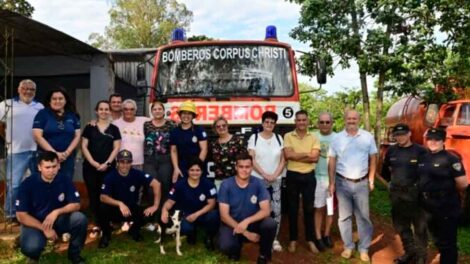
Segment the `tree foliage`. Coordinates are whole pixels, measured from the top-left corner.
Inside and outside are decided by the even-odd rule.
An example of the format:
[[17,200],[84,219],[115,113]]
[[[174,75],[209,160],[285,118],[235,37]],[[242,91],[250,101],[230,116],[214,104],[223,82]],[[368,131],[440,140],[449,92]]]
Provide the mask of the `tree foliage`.
[[32,17],[33,11],[34,13],[34,8],[28,1],[24,0],[0,0],[0,9],[3,9],[13,11],[27,17]]
[[[313,53],[326,59],[331,75],[334,61],[344,68],[349,68],[353,61],[358,63],[366,125],[369,120],[369,96],[366,76],[377,76],[375,98],[375,114],[378,118],[374,126],[376,137],[380,134],[381,116],[384,111],[383,96],[386,91],[396,95],[429,93],[437,85],[449,88],[453,86],[464,87],[468,86],[470,77],[470,1],[452,0],[349,0],[343,1],[327,0],[290,0],[301,4],[301,16],[298,26],[291,31],[292,37],[309,44]],[[315,67],[311,56],[302,56],[300,71],[309,75],[315,74]]]
[[192,12],[187,9],[185,5],[177,2],[177,0],[116,0],[109,12],[110,18],[110,24],[106,27],[104,35],[93,33],[89,36],[89,41],[93,46],[101,48],[139,48],[156,47],[166,44],[170,41],[172,30],[178,27],[188,30],[192,17]]

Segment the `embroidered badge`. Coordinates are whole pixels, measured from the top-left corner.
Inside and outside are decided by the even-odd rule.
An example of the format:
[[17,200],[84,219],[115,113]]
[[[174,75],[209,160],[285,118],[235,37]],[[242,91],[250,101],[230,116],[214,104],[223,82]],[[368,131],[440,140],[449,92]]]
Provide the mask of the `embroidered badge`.
[[197,143],[197,137],[195,136],[192,137],[192,142],[195,143]]
[[104,190],[105,188],[105,184],[102,184],[101,189]]
[[78,193],[76,190],[75,195],[76,197],[80,197],[79,191]]
[[15,205],[16,206],[20,206],[20,200],[16,200]]
[[145,174],[145,177],[148,178],[151,176],[149,174]]
[[199,200],[202,201],[204,201],[206,197],[204,196],[206,195],[202,194],[199,196]]
[[461,163],[459,162],[452,164],[452,167],[457,171],[461,171],[462,167]]
[[212,195],[215,195],[216,193],[216,189],[214,188],[213,187],[210,191],[211,196]]
[[135,187],[133,184],[130,188],[130,192],[134,192],[135,191]]
[[62,193],[58,196],[58,200],[61,202],[63,202],[65,198],[65,194],[63,193]]
[[250,200],[252,204],[256,204],[257,202],[257,198],[254,194],[250,199]]

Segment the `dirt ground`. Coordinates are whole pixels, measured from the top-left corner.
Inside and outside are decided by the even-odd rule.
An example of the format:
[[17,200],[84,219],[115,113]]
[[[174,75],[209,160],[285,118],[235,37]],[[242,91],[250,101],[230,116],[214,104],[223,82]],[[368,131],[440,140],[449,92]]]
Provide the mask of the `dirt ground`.
[[[334,248],[320,253],[313,253],[308,250],[303,234],[303,218],[299,216],[299,239],[296,253],[289,253],[287,250],[288,240],[288,230],[287,217],[283,217],[281,226],[280,237],[280,241],[283,247],[283,252],[276,252],[273,254],[272,263],[280,264],[289,263],[301,264],[314,263],[362,263],[359,258],[357,251],[354,256],[349,260],[342,259],[340,255],[343,249],[343,244],[340,238],[335,219],[333,226],[332,238],[334,242]],[[372,220],[374,225],[374,233],[372,243],[369,251],[372,263],[377,264],[387,264],[392,263],[395,258],[403,254],[400,238],[394,231],[392,226],[382,219],[372,216]],[[248,243],[243,247],[242,259],[249,260],[250,263],[255,263],[258,255],[258,247],[256,244]],[[432,261],[437,252],[430,250],[428,254],[428,263],[439,263]],[[357,241],[357,232],[355,236]]]

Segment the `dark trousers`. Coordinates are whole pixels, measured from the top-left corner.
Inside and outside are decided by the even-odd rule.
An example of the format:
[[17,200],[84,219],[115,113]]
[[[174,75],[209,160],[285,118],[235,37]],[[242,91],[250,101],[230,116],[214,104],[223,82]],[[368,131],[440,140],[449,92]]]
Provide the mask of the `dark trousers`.
[[89,201],[89,205],[91,212],[97,223],[100,221],[98,219],[99,215],[99,211],[101,203],[100,198],[101,188],[104,178],[110,170],[107,170],[103,172],[97,170],[89,164],[84,162],[83,165],[83,178],[87,189]]
[[[271,258],[271,251],[276,232],[277,224],[270,216],[260,221],[250,224],[247,229],[251,232],[254,232],[260,235],[260,239],[259,243],[260,245],[260,250],[259,254],[266,257],[269,261]],[[223,253],[231,258],[238,260],[239,259],[242,246],[247,240],[243,235],[239,234],[233,234],[233,228],[221,223],[219,231],[219,241],[220,249]]]
[[314,241],[314,228],[313,213],[315,193],[316,184],[315,173],[314,171],[304,174],[287,170],[287,189],[288,209],[289,231],[289,235],[290,241],[296,241],[298,236],[298,229],[297,224],[299,204],[299,195],[302,194],[302,199],[304,218],[305,237],[307,241]]
[[425,259],[427,252],[427,229],[425,213],[418,204],[418,198],[417,193],[408,193],[391,191],[390,193],[392,208],[392,215],[393,225],[396,231],[400,236],[406,254],[415,255]]
[[181,226],[181,234],[187,235],[195,233],[197,228],[201,228],[205,230],[206,236],[211,237],[215,236],[219,227],[220,219],[218,210],[212,210],[201,216],[191,223],[184,218],[182,219]]
[[[87,229],[87,218],[82,212],[73,212],[69,214],[63,214],[58,217],[54,223],[53,228],[59,237],[64,233],[70,233],[71,236],[68,251],[68,255],[69,259],[74,259],[78,257],[84,245],[86,239]],[[20,242],[21,252],[29,258],[38,260],[47,243],[47,239],[42,231],[32,227],[21,226]]]
[[447,216],[441,212],[435,212],[432,214],[427,214],[428,219],[427,223],[428,223],[429,230],[440,253],[440,264],[458,264],[457,232],[458,224],[459,220],[457,216]]
[[99,224],[104,236],[110,238],[112,229],[111,230],[110,222],[121,222],[125,221],[129,222],[133,222],[133,223],[129,230],[129,234],[134,235],[138,234],[140,231],[140,229],[144,224],[147,219],[143,214],[144,209],[137,205],[132,206],[128,206],[129,210],[131,211],[131,215],[128,217],[124,217],[120,211],[119,207],[111,206],[107,204],[102,203],[101,206],[99,221]]
[[[167,199],[170,189],[172,185],[172,179],[173,167],[171,161],[171,157],[168,153],[168,155],[159,155],[145,156],[145,160],[143,168],[145,172],[149,174],[161,183],[161,196],[160,205],[163,205]],[[153,200],[149,200],[152,202],[153,204]],[[148,190],[151,192],[153,190]]]

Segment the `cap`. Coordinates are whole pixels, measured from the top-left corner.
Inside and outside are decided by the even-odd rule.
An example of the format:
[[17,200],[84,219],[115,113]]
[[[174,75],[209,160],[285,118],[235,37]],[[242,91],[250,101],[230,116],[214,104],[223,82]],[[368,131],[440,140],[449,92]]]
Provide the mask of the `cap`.
[[446,132],[444,129],[440,128],[432,128],[428,130],[425,136],[426,139],[431,139],[440,140],[444,141],[446,137]]
[[117,155],[117,161],[131,161],[133,160],[132,153],[130,151],[123,149],[125,150],[121,150]]
[[400,124],[395,125],[392,130],[393,135],[402,135],[406,134],[411,131],[410,130],[408,125],[402,123],[398,123]]
[[194,114],[194,116],[197,116],[195,103],[190,100],[188,100],[184,102],[180,105],[178,112],[179,114],[181,111],[185,111],[190,112]]

